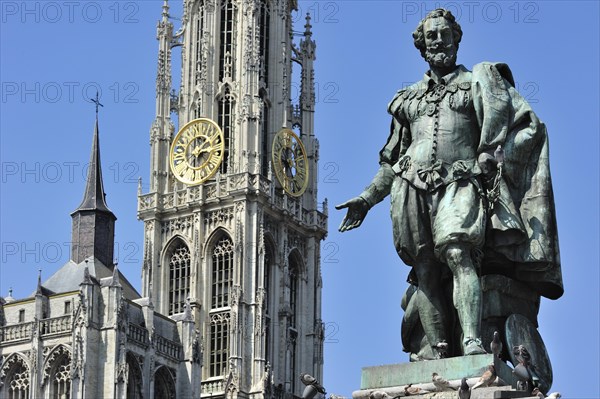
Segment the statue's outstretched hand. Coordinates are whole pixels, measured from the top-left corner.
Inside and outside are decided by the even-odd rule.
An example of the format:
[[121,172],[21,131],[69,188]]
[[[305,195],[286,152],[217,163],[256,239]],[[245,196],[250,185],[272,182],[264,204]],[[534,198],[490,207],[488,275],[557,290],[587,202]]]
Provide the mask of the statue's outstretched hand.
[[369,210],[369,206],[367,202],[361,197],[355,197],[335,207],[338,211],[344,208],[348,208],[347,214],[342,221],[340,225],[338,230],[341,232],[347,231],[358,227],[361,225]]

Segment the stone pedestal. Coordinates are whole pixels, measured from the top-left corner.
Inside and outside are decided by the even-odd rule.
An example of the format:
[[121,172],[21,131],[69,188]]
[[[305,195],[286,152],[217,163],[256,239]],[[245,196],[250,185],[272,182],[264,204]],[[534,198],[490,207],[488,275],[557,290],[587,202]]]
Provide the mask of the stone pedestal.
[[498,377],[492,387],[486,388],[479,388],[472,391],[471,399],[496,398],[525,398],[529,397],[524,391],[515,391],[516,383],[510,367],[491,354],[469,356],[399,364],[366,367],[362,370],[360,390],[353,392],[353,399],[369,399],[372,391],[383,391],[391,398],[405,396],[405,387],[410,384],[421,389],[424,395],[410,395],[415,397],[432,398],[458,398],[456,390],[450,390],[443,392],[437,392],[432,382],[432,373],[436,372],[451,383],[451,387],[458,389],[460,382],[464,376],[468,379],[469,386],[473,386],[487,369],[490,364],[494,364]]

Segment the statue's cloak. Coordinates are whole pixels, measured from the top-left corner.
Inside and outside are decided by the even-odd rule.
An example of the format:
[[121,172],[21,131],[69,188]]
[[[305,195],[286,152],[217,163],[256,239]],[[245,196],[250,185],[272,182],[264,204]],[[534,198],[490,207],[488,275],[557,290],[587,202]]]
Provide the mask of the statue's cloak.
[[553,299],[559,298],[563,292],[556,218],[549,162],[549,148],[546,127],[537,117],[527,102],[515,89],[511,71],[505,63],[481,63],[474,66],[472,86],[474,104],[481,132],[481,136],[478,153],[492,153],[500,144],[505,152],[503,180],[500,185],[500,197],[490,213],[490,220],[486,243],[486,252],[499,254],[504,264],[513,263],[507,268],[507,274],[530,285],[541,295]]

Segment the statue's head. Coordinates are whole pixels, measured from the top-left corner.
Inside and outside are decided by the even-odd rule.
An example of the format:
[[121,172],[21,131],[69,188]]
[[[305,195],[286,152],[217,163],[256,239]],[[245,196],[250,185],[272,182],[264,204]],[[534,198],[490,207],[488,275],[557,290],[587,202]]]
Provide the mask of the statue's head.
[[462,29],[450,11],[440,8],[432,11],[421,21],[413,33],[414,43],[415,47],[420,50],[422,56],[431,66],[443,68],[455,65],[457,53],[462,36]]

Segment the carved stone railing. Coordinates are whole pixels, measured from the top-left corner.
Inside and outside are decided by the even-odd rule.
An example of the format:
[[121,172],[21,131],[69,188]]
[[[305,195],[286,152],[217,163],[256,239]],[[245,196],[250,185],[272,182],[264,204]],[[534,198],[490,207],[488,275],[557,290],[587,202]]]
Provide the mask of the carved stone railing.
[[316,215],[316,225],[320,228],[324,230],[327,230],[327,222],[328,218],[327,215],[322,213],[318,211],[315,211]]
[[222,393],[224,392],[225,386],[224,388],[225,383],[224,379],[219,379],[221,380],[213,380],[205,381],[201,383],[201,393],[204,394],[208,394],[212,395]]
[[138,212],[154,209],[166,210],[192,202],[201,201],[208,201],[228,196],[232,192],[243,190],[255,192],[260,192],[268,196],[271,196],[271,183],[266,177],[259,175],[245,172],[243,173],[233,174],[217,180],[207,182],[200,186],[189,187],[172,193],[163,194],[151,193],[138,196]]
[[181,345],[175,342],[161,336],[158,336],[156,342],[156,349],[158,353],[171,358],[175,360],[180,360],[182,351]]
[[302,221],[302,213],[303,207],[300,199],[289,196],[279,192],[276,192],[274,198],[274,203],[275,207],[284,211],[288,213],[297,219]]
[[145,348],[149,345],[148,330],[144,327],[133,323],[129,323],[127,335],[128,340],[136,344]]
[[267,195],[270,195],[271,191],[271,181],[265,177],[263,176],[258,175],[256,189],[258,189],[258,191],[263,193]]
[[261,175],[244,172],[230,175],[203,184],[199,186],[188,187],[173,193],[162,194],[152,193],[138,196],[138,212],[143,212],[151,210],[165,211],[194,202],[204,202],[221,199],[228,196],[233,192],[245,191],[262,194],[270,198],[272,203],[276,208],[286,212],[295,220],[304,225],[313,226],[323,230],[327,230],[327,218],[326,213],[319,210],[307,209],[303,207],[302,199],[293,197],[274,190],[272,181]]
[[34,322],[29,322],[25,323],[21,323],[2,327],[0,327],[0,343],[29,339],[31,338],[34,326]]
[[157,195],[153,193],[149,194],[147,194],[139,196],[138,199],[138,211],[142,211],[154,208],[156,205],[156,199]]
[[71,315],[65,315],[65,316],[43,319],[40,322],[40,332],[42,336],[54,335],[57,334],[70,333],[72,330],[72,319]]

